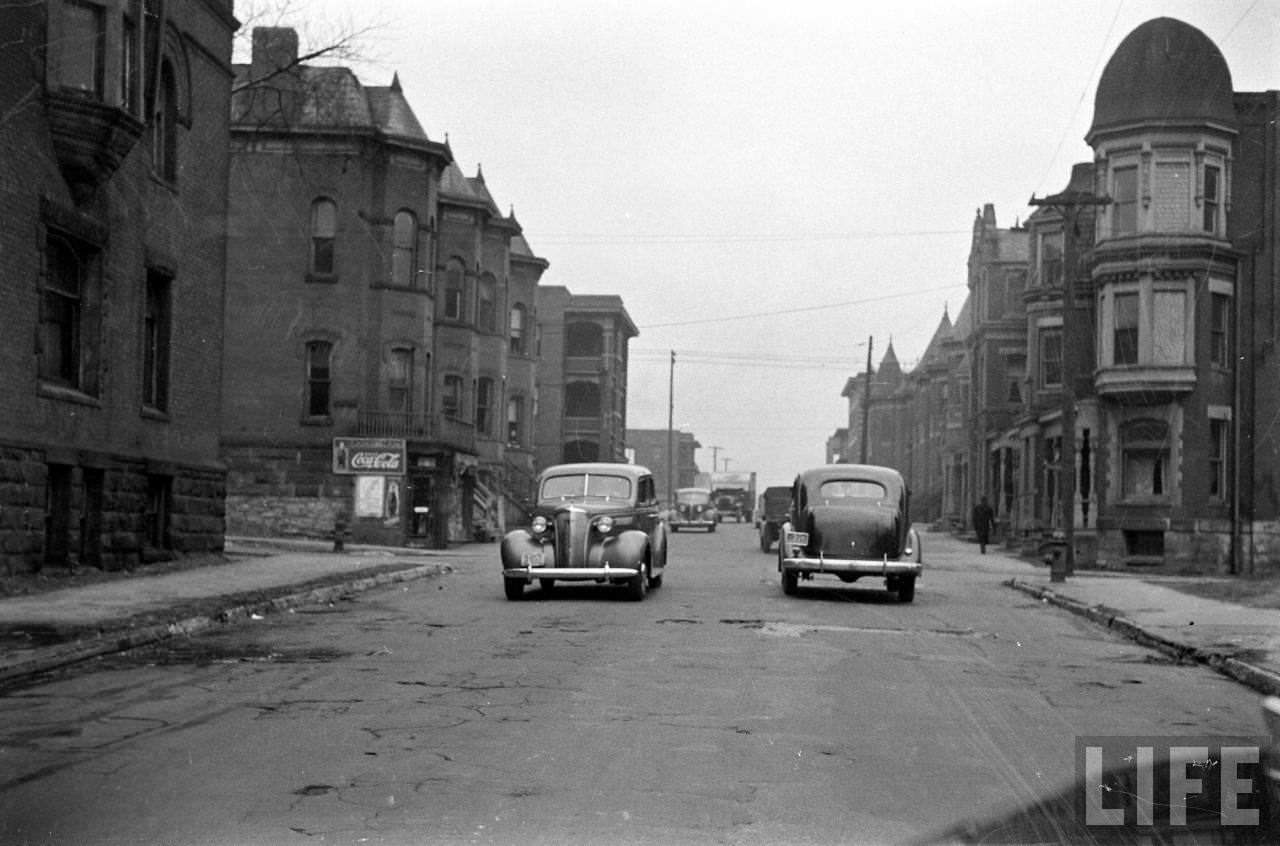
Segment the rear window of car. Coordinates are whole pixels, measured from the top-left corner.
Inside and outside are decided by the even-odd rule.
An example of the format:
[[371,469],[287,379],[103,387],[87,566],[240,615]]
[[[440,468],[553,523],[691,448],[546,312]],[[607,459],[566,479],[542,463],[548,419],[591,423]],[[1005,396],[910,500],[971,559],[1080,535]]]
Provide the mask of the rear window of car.
[[554,476],[544,479],[539,498],[544,501],[559,501],[573,499],[630,500],[633,482],[628,478],[622,476],[595,474],[576,474],[572,475]]
[[831,480],[822,483],[819,489],[819,498],[822,504],[832,505],[880,503],[888,494],[883,485],[876,482],[863,480]]

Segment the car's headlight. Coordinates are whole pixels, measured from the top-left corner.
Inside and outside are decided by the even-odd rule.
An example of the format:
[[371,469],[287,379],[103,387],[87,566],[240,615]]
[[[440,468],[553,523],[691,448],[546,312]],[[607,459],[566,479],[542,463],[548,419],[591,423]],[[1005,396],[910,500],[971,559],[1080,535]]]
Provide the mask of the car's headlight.
[[612,531],[614,525],[614,521],[612,517],[606,515],[599,518],[595,525],[596,529],[603,534],[607,534]]
[[531,530],[535,535],[544,533],[548,527],[547,519],[543,516],[539,515],[539,516],[534,517],[531,523]]

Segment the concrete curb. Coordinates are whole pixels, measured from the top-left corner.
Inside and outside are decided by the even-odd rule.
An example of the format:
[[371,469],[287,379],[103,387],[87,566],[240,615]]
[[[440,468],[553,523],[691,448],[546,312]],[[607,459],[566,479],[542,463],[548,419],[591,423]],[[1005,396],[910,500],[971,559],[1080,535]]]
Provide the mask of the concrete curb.
[[[133,626],[129,617],[105,627],[97,637],[32,650],[25,655],[9,659],[0,655],[0,685],[9,684],[19,679],[105,655],[145,646],[172,637],[193,635],[216,626],[227,624],[259,614],[278,613],[296,607],[325,603],[349,593],[363,591],[390,584],[441,575],[453,570],[449,565],[433,563],[365,576],[357,572],[342,581],[311,588],[298,589],[298,585],[279,586],[280,595],[250,603],[232,603],[233,596],[226,597],[229,604],[212,614],[193,616],[166,623]],[[256,592],[271,592],[270,587]],[[218,598],[209,598],[209,602],[217,602]]]
[[1002,584],[1041,600],[1046,601],[1092,621],[1144,646],[1155,649],[1179,661],[1191,661],[1203,664],[1265,695],[1280,696],[1280,675],[1222,653],[1177,642],[1149,632],[1131,620],[1121,616],[1105,606],[1090,606],[1060,594],[1053,589],[1025,583],[1013,577]]

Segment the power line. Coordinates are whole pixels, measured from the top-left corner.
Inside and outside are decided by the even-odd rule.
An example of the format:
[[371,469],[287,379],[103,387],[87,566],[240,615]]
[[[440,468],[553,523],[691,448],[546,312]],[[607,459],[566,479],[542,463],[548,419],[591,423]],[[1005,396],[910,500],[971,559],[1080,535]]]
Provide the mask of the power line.
[[640,325],[639,329],[650,329],[712,323],[730,322],[783,315],[827,310],[852,306],[949,290],[954,290],[957,285],[947,285],[849,301],[786,309],[777,309],[739,315]]
[[633,235],[613,233],[581,234],[568,233],[526,234],[530,240],[541,245],[564,246],[568,245],[591,246],[699,244],[816,241],[864,240],[869,239],[971,235],[971,229],[946,229],[939,230],[861,231],[794,233],[640,234]]

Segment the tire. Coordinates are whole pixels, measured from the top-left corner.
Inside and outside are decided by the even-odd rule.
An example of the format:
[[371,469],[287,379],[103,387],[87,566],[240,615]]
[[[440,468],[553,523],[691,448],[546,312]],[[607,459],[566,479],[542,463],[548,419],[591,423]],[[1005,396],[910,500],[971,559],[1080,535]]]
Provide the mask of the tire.
[[797,593],[798,575],[795,571],[784,570],[782,574],[782,587],[784,595],[794,595]]
[[716,523],[712,522],[708,530],[708,533],[714,533],[716,530]]
[[511,601],[517,601],[522,598],[524,591],[524,582],[516,579],[504,579],[504,590],[507,599]]
[[901,603],[911,603],[914,598],[916,577],[904,577],[898,581],[896,590],[898,598]]
[[625,588],[628,600],[638,602],[644,600],[647,590],[648,578],[642,563],[641,570],[636,575],[627,580]]
[[771,544],[766,529],[762,527],[759,539],[760,550],[765,553],[770,552]]
[[676,534],[679,530],[679,526],[674,524],[673,523],[670,527],[671,532]]
[[659,574],[650,578],[648,583],[649,589],[657,589],[661,587],[663,582],[663,575]]
[[555,580],[550,578],[543,578],[539,580],[540,588],[546,592],[551,592],[554,588],[555,584]]

